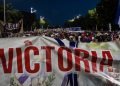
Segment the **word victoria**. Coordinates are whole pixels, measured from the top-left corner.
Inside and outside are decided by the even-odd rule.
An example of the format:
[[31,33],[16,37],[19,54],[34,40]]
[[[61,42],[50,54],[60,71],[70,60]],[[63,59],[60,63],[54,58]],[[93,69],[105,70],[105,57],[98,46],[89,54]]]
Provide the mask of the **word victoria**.
[[[46,72],[52,72],[53,66],[54,65],[58,67],[59,71],[63,72],[67,72],[72,70],[74,67],[75,71],[80,71],[85,70],[83,71],[90,73],[88,72],[93,72],[104,71],[104,67],[107,66],[108,68],[112,66],[113,60],[113,58],[110,52],[111,51],[101,51],[102,56],[98,56],[97,52],[95,51],[88,52],[87,50],[83,50],[83,49],[76,48],[72,50],[66,47],[59,47],[57,50],[55,47],[51,46],[43,46],[39,47],[33,46],[29,46],[24,49],[20,48],[9,48],[6,53],[4,49],[0,48],[0,59],[1,63],[0,65],[2,65],[4,73],[12,73],[13,66],[13,62],[15,59],[16,63],[16,69],[18,72],[19,73],[23,73],[24,66],[25,68],[25,70],[29,73],[37,73],[41,69],[40,64],[41,66],[41,62],[34,62],[32,68],[31,65],[31,58],[39,58],[41,57],[40,52],[43,51],[44,51],[46,55],[45,57],[45,61],[46,69],[45,67]],[[56,57],[52,54],[57,54]]]

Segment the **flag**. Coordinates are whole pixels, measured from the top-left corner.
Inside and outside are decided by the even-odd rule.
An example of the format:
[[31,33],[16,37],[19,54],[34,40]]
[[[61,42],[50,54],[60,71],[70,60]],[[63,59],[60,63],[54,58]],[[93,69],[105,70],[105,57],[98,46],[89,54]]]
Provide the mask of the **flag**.
[[[61,86],[74,86],[78,86],[77,76],[78,78],[77,74],[73,73],[71,73],[66,75],[65,75],[62,83]],[[70,85],[68,85],[68,84],[69,84]]]
[[21,86],[30,86],[31,84],[31,79],[27,73],[15,73],[15,75],[16,83],[20,85]]
[[[66,75],[65,75],[62,83],[61,86],[78,86],[77,77],[78,77],[77,74],[73,73],[68,74],[67,72]],[[72,49],[76,48],[77,47],[77,43],[73,41],[67,41],[70,43],[64,43],[64,40],[60,40],[59,38],[55,38],[55,39],[60,46],[68,47]],[[68,44],[70,45],[67,45]]]
[[19,84],[24,84],[24,82],[30,77],[26,74],[23,74],[19,76],[18,81],[21,83]]
[[[41,62],[41,70],[37,73],[32,73],[34,74],[27,73],[25,69],[24,68],[24,72],[22,73],[15,73],[15,76],[17,80],[21,86],[31,86],[35,84],[42,83],[42,81],[46,78],[45,67],[45,62],[43,62],[45,61]],[[35,66],[34,65],[34,63],[33,65],[34,61],[31,62],[31,67]],[[36,60],[38,60],[37,58]],[[35,82],[35,83],[34,84],[34,82]]]
[[68,43],[64,43],[64,40],[60,40],[59,38],[55,38],[55,39],[60,46],[62,46],[72,48],[76,48],[77,47],[77,43],[73,41],[67,41],[69,42],[69,45],[67,45]]

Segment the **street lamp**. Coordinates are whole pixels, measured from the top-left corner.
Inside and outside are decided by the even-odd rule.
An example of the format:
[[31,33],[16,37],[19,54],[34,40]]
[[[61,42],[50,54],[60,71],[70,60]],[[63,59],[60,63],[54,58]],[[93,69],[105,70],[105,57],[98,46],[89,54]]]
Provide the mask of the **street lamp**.
[[30,10],[31,8],[31,13],[36,13],[38,11],[36,10],[35,9],[31,7]]
[[42,16],[40,16],[40,23],[42,26],[41,26],[43,30],[43,26],[45,23],[46,23],[44,19],[46,19]]
[[76,16],[76,19],[78,19],[82,16],[80,14]]
[[72,19],[67,21],[70,22],[74,22],[75,20],[75,18]]
[[6,23],[6,11],[5,0],[4,1],[4,26]]
[[[37,10],[35,10],[35,9],[31,7],[30,10],[31,15],[32,14],[37,12]],[[32,24],[31,26],[31,32],[32,30]]]

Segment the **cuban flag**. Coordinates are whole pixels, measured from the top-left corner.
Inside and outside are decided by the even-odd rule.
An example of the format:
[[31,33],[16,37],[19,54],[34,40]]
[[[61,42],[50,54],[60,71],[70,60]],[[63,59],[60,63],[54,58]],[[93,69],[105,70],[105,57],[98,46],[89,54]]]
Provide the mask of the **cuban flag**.
[[[62,83],[61,86],[78,86],[78,83],[77,78],[78,78],[77,74],[73,73],[75,72],[68,74],[67,72],[66,75],[65,75]],[[55,39],[60,46],[68,47],[72,49],[77,48],[77,44],[78,46],[77,42],[65,40],[60,40],[59,38],[55,38]],[[67,45],[68,44],[70,45]]]
[[15,76],[16,81],[17,81],[20,86],[31,86],[31,82],[30,84],[31,80],[31,79],[27,73],[22,73],[24,74],[20,73],[21,74],[16,73]]
[[[32,86],[32,82],[31,81],[33,77],[31,77],[31,75],[27,73],[27,72],[24,68],[23,73],[15,73],[15,78],[19,85],[22,86]],[[32,64],[31,65],[32,67]]]
[[116,24],[118,24],[120,28],[120,0],[118,2],[117,14],[116,15],[116,21],[115,19]]
[[[34,83],[32,82],[36,82],[38,84],[43,82],[42,81],[46,78],[45,67],[45,62],[43,61],[44,62],[40,62],[41,66],[42,71],[41,69],[38,73],[32,74],[27,73],[27,72],[24,68],[24,72],[22,73],[15,73],[15,76],[16,80],[20,86],[33,86]],[[34,61],[31,61],[31,67],[33,67],[33,65]],[[37,61],[38,59],[35,60]],[[40,83],[39,81],[40,79]],[[39,62],[40,61],[38,61],[38,62]],[[37,80],[38,81],[36,81],[36,80]]]
[[[32,75],[28,74],[24,69],[24,73],[19,73],[21,74],[17,73],[15,75],[16,79],[18,82],[20,86],[32,86],[32,81],[36,78],[40,78],[40,80],[43,80],[46,76],[45,71],[44,67],[45,69],[45,64],[43,61],[41,64],[41,69],[42,69],[38,74],[34,75],[35,74]],[[55,39],[55,41],[59,44],[57,45],[67,47],[73,49],[77,47],[77,43],[73,41],[69,41],[65,39],[66,40],[62,40],[58,38]],[[63,86],[65,86],[63,85],[69,82],[72,83],[75,79],[76,81],[76,77],[71,77],[71,75],[74,76],[74,73],[70,73],[72,74],[66,74],[65,78],[66,77],[68,77],[67,80],[64,81],[62,85]],[[31,65],[32,67],[32,64]]]
[[[71,41],[64,41],[67,39],[63,40],[58,39],[60,38],[55,38],[55,39],[60,46],[62,46],[70,48],[76,48],[77,46],[77,42]],[[69,44],[69,45],[68,46],[68,44]]]

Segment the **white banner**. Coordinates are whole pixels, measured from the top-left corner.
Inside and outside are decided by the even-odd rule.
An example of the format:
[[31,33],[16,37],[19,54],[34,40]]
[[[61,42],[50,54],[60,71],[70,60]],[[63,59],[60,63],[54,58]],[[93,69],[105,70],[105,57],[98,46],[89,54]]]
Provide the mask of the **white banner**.
[[61,40],[59,39],[55,39],[43,36],[44,37],[35,36],[37,37],[16,38],[10,38],[0,39],[0,74],[1,78],[0,82],[0,86],[119,86],[120,84],[120,57],[119,59],[120,53],[120,42],[114,42],[94,43],[79,43],[71,42],[65,39]]

